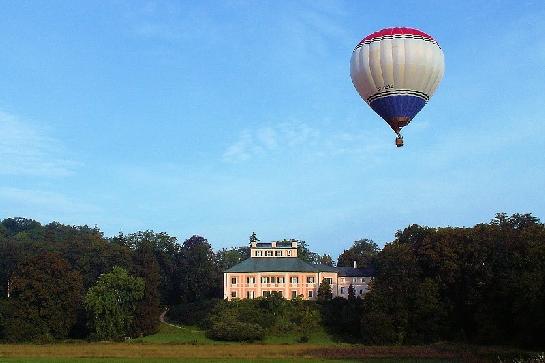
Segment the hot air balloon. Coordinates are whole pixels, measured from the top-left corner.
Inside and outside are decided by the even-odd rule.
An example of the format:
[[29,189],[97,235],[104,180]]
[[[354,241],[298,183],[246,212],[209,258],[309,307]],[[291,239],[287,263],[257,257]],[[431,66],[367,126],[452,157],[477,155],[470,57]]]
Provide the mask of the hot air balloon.
[[444,73],[444,56],[442,50],[436,40],[429,35],[419,30],[405,27],[384,28],[367,36],[358,43],[352,54],[350,68],[350,72],[353,84],[361,97],[375,112],[387,122],[397,135],[396,146],[403,146],[403,138],[401,134],[401,129],[408,124],[430,99],[442,78]]

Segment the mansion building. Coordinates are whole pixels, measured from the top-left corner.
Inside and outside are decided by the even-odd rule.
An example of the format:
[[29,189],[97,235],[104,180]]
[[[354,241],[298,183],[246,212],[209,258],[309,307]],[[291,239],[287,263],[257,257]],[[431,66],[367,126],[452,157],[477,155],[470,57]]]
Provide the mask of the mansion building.
[[278,292],[285,298],[289,299],[299,297],[310,300],[316,299],[320,282],[326,280],[330,284],[333,297],[339,296],[347,299],[349,286],[353,286],[356,296],[362,296],[367,292],[374,273],[373,269],[366,269],[356,268],[356,262],[353,267],[334,267],[326,265],[308,263],[298,258],[297,242],[283,241],[279,242],[262,243],[256,242],[251,243],[249,258],[232,267],[224,272],[224,298],[229,300],[237,298],[242,299],[246,298],[251,299],[262,296],[267,296],[274,292]]

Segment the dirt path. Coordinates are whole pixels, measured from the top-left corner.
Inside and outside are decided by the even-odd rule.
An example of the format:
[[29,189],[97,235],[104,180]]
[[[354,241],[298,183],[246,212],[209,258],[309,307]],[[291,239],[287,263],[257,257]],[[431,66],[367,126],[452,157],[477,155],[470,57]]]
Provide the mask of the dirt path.
[[183,327],[177,326],[179,325],[172,324],[166,321],[165,318],[167,311],[168,313],[169,308],[167,307],[160,315],[159,320],[160,318],[160,322],[173,327],[181,329]]

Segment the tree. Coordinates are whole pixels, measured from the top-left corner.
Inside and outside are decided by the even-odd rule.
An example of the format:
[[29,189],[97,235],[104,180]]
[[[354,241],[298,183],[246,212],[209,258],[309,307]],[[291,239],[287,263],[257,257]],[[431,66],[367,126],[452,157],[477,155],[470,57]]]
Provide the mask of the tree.
[[144,279],[144,297],[137,303],[134,322],[131,331],[131,336],[139,336],[152,334],[158,331],[160,322],[159,317],[161,312],[160,307],[159,285],[160,283],[160,272],[158,264],[156,260],[152,243],[141,243],[134,253],[133,274]]
[[377,244],[371,240],[365,238],[355,241],[349,249],[343,251],[343,252],[338,259],[337,266],[342,267],[352,267],[355,260],[358,268],[366,268],[372,266],[375,258],[380,250],[379,249]]
[[180,286],[181,300],[184,302],[194,302],[222,295],[222,273],[218,269],[214,259],[214,254],[210,245],[206,239],[200,236],[192,236],[183,243],[182,248],[182,254],[180,264]]
[[250,234],[249,240],[250,244],[259,242],[260,241],[257,237],[256,233],[254,232],[252,232],[251,236]]
[[144,295],[144,280],[139,277],[134,277],[128,274],[126,270],[120,267],[115,267],[111,272],[101,275],[95,285],[90,288],[85,297],[85,306],[90,316],[91,329],[94,333],[95,337],[99,339],[120,339],[128,334],[134,319],[137,305]]
[[173,305],[179,302],[180,298],[179,284],[180,284],[178,271],[180,267],[178,264],[181,259],[181,247],[178,243],[176,238],[171,236],[164,232],[155,232],[151,230],[147,230],[125,235],[121,233],[117,236],[111,239],[113,244],[125,246],[135,251],[143,244],[150,245],[152,249],[159,268],[160,279],[159,288],[161,303],[165,305]]
[[82,279],[78,272],[72,270],[68,263],[56,253],[45,253],[38,256],[30,257],[20,262],[14,272],[13,281],[9,302],[11,314],[5,317],[5,335],[10,339],[16,341],[26,341],[44,337],[55,338],[66,338],[76,322],[78,307],[81,301]]
[[330,255],[328,254],[323,254],[319,259],[319,263],[325,265],[330,266],[334,266],[333,261]]
[[330,283],[325,279],[323,279],[319,286],[317,296],[318,301],[327,301],[331,300],[333,296]]
[[297,242],[298,244],[298,258],[306,262],[311,263],[320,263],[320,255],[310,250],[306,241],[301,240],[301,241],[293,239],[289,239],[291,240],[285,240],[283,241],[293,242]]
[[216,253],[215,258],[219,271],[224,271],[244,260],[250,257],[250,247],[233,247],[229,249],[222,249]]
[[354,286],[351,283],[348,288],[348,300],[352,300],[356,299],[356,295]]

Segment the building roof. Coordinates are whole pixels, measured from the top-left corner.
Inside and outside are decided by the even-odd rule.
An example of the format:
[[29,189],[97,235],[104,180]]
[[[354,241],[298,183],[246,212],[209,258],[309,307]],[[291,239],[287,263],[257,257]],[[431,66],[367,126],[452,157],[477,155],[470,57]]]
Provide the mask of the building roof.
[[251,257],[225,271],[226,272],[336,272],[335,268],[325,265],[311,264],[294,257]]
[[335,267],[323,264],[310,264],[313,266],[320,272],[337,272],[337,270]]
[[375,275],[375,271],[373,267],[364,268],[342,267],[337,267],[338,275],[341,277],[371,277]]

